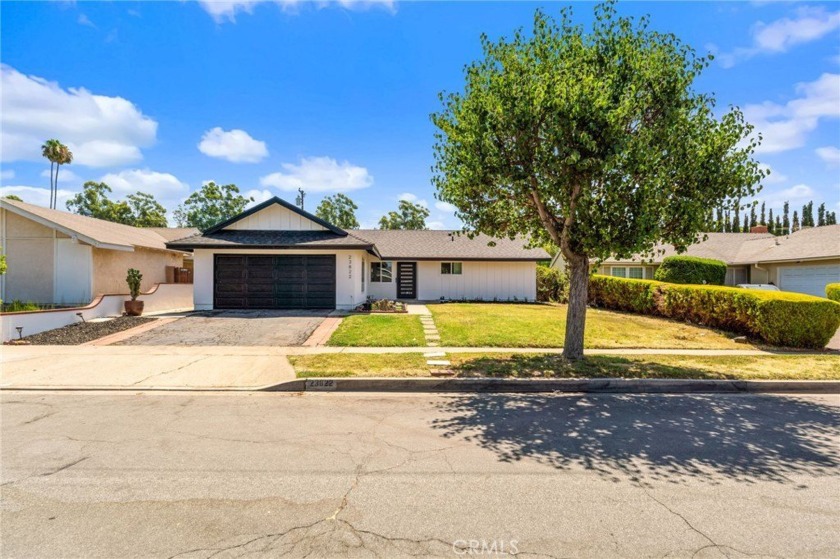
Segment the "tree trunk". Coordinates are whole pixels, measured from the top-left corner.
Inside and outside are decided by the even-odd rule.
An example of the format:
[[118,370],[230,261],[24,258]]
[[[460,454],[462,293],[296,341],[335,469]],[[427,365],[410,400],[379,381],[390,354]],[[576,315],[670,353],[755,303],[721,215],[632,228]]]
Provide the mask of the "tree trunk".
[[567,260],[570,273],[570,279],[569,300],[567,312],[566,327],[563,355],[568,360],[575,361],[583,358],[584,335],[585,327],[586,310],[588,299],[589,262],[586,256]]
[[54,171],[54,162],[51,161],[50,178],[50,195],[49,208],[52,209],[53,203],[53,187],[54,179],[53,181]]
[[56,209],[57,203],[57,193],[58,175],[60,167],[60,163],[56,165],[54,185],[54,193],[52,205],[52,209]]

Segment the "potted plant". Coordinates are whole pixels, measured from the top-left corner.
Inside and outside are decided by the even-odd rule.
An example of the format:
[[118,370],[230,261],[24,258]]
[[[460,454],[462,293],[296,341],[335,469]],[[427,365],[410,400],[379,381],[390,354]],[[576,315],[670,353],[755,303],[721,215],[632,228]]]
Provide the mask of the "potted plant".
[[131,299],[124,302],[125,311],[128,316],[139,316],[143,314],[144,302],[136,299],[140,295],[140,290],[142,275],[139,270],[131,268],[127,272],[126,282],[127,282],[129,288]]

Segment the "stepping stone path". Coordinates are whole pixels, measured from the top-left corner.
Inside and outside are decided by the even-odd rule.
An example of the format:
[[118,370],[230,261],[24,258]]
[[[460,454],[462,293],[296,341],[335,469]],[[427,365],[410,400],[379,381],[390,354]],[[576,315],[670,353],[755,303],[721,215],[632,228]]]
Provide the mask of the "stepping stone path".
[[[450,369],[451,364],[450,360],[442,359],[447,356],[445,352],[430,352],[423,354],[427,359],[427,365],[432,376],[439,377],[445,377],[454,376],[455,372]],[[432,314],[420,314],[421,325],[422,324],[427,347],[439,347],[440,343],[440,335],[437,329]]]

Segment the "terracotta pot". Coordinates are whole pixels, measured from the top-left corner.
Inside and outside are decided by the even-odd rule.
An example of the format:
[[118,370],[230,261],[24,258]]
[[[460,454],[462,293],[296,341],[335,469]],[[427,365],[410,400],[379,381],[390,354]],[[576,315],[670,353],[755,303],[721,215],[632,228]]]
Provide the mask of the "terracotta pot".
[[124,302],[124,306],[126,314],[130,316],[141,316],[144,308],[144,302],[140,300],[128,300]]

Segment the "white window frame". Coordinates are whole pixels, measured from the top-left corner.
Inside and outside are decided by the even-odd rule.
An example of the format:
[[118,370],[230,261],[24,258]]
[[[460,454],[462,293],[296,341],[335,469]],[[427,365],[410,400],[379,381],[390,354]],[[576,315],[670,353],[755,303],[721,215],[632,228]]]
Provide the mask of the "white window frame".
[[[446,262],[440,262],[440,275],[463,275],[463,266],[462,262],[452,261]],[[445,271],[444,266],[448,266],[449,271]]]
[[[610,266],[610,276],[615,277],[626,279],[646,279],[646,271],[644,266]],[[635,277],[631,276],[631,270],[639,270],[641,274],[639,277]],[[615,270],[622,270],[621,275],[617,274]]]
[[[371,272],[370,283],[393,283],[393,262],[389,261],[376,261],[371,263]],[[378,280],[374,272],[374,267],[379,266],[379,271]],[[387,271],[387,276],[382,273],[383,271]]]
[[366,264],[366,259],[362,258],[361,277],[361,292],[365,294],[365,286]]

